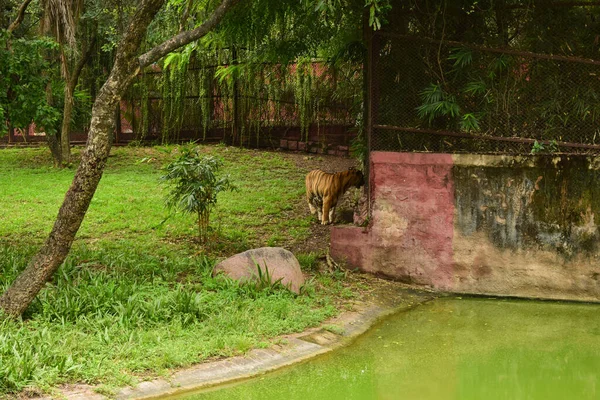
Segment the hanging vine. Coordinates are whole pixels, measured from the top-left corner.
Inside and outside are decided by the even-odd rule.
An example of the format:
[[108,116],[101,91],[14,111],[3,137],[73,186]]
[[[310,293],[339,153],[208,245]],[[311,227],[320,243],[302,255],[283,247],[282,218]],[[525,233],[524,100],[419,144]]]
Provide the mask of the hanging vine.
[[[354,124],[353,116],[347,111],[341,112],[336,109],[336,104],[351,105],[356,98],[360,98],[361,76],[355,65],[338,66],[317,61],[310,57],[301,57],[289,63],[266,63],[253,61],[254,56],[244,49],[234,52],[221,44],[211,43],[208,49],[197,45],[189,46],[181,52],[170,54],[164,61],[157,86],[162,99],[161,118],[161,143],[167,143],[179,140],[182,129],[197,131],[205,141],[209,131],[214,128],[227,130],[231,144],[244,146],[249,145],[260,146],[262,134],[272,128],[300,126],[301,141],[308,142],[312,125],[320,132],[322,126],[330,124]],[[141,85],[140,89],[143,132],[147,132],[151,110],[149,106],[149,85]],[[346,70],[345,77],[354,83],[338,84],[339,69]],[[187,102],[187,98],[194,98],[194,102]]]

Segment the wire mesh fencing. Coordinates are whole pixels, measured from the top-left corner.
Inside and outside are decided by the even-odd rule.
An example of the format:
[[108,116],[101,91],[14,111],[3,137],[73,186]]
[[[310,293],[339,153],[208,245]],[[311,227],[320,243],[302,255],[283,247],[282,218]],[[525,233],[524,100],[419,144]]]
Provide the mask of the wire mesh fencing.
[[371,149],[391,151],[426,151],[460,153],[600,153],[600,61],[564,56],[558,56],[506,49],[489,48],[465,43],[427,39],[414,36],[380,32],[374,35],[370,54],[372,66],[370,79],[371,113]]

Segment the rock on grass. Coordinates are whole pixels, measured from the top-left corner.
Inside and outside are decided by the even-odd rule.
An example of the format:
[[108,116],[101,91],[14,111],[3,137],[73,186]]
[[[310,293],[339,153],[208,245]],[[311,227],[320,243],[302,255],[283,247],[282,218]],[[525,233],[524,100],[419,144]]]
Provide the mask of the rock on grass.
[[280,247],[262,247],[264,248],[251,249],[233,256],[217,264],[214,269],[213,274],[221,272],[233,279],[243,282],[254,281],[259,282],[268,278],[270,283],[272,284],[280,280],[281,284],[297,294],[305,280],[301,270],[299,262],[291,252]]

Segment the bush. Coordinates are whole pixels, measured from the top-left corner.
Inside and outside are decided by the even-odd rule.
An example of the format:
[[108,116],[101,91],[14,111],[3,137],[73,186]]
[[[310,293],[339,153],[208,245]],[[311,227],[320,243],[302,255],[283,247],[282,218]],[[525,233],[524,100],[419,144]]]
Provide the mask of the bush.
[[180,155],[163,169],[167,173],[161,178],[169,185],[170,191],[166,198],[166,206],[171,210],[178,210],[183,212],[197,215],[199,239],[202,243],[206,242],[208,235],[209,219],[211,210],[216,204],[218,194],[223,191],[231,191],[236,188],[229,182],[229,176],[219,177],[218,172],[224,163],[220,158],[212,156],[202,156],[196,147],[183,146]]

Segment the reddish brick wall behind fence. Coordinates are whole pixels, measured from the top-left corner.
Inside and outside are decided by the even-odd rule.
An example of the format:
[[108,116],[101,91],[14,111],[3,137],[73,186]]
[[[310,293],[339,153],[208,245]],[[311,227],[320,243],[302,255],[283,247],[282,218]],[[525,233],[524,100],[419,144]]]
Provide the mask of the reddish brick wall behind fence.
[[[244,138],[243,143],[245,147],[279,149],[343,156],[348,156],[351,143],[356,134],[352,126],[344,125],[336,125],[320,126],[314,125],[308,128],[308,132],[302,132],[301,127],[286,127],[282,126],[263,128],[258,135],[254,132]],[[224,141],[225,137],[231,135],[231,128],[216,128],[208,130],[205,137],[202,131],[183,131],[179,133],[178,142],[198,141],[202,143],[218,143]],[[44,143],[46,140],[45,135],[34,135],[33,130],[28,134],[14,133],[0,138],[0,146]],[[124,131],[114,135],[114,144],[126,144],[136,140],[139,136],[130,131]],[[71,144],[84,144],[87,139],[87,133],[71,133]],[[149,143],[162,141],[160,135],[156,133],[145,135],[144,141]]]

